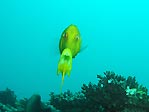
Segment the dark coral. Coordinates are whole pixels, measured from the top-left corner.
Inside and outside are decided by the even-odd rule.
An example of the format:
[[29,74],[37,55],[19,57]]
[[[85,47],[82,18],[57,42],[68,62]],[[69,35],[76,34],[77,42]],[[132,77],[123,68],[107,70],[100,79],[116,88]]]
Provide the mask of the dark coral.
[[56,108],[62,111],[63,112],[84,112],[82,111],[86,109],[82,107],[85,107],[85,102],[86,102],[85,98],[80,92],[76,93],[73,94],[73,93],[68,90],[62,94],[56,95],[55,96],[53,92],[49,95],[51,96],[50,103]]
[[50,101],[51,105],[52,105],[63,112],[136,112],[133,110],[139,110],[139,112],[145,112],[149,111],[149,97],[147,94],[148,91],[146,87],[142,87],[144,86],[138,84],[135,77],[133,77],[129,76],[127,79],[120,75],[116,75],[115,73],[110,71],[106,71],[105,73],[104,71],[104,76],[100,75],[97,75],[98,80],[99,79],[97,84],[94,84],[90,82],[88,85],[84,84],[83,84],[81,92],[74,93],[74,94],[69,91],[63,93],[59,95],[56,95],[53,93],[50,94],[51,98]]
[[130,89],[133,88],[138,88],[139,84],[136,82],[136,78],[134,77],[128,76],[127,80],[126,81],[127,86],[131,87],[130,88]]
[[0,91],[0,102],[6,105],[7,104],[13,106],[15,106],[16,98],[16,94],[15,96],[14,91],[12,91],[9,89],[7,87],[5,91]]
[[90,82],[88,86],[84,84],[82,88],[82,91],[88,101],[92,104],[92,102],[94,102],[93,106],[96,107],[99,105],[101,105],[104,109],[104,111],[109,112],[109,111],[112,112],[120,111],[124,109],[124,105],[125,105],[128,98],[126,94],[126,92],[123,84],[125,80],[122,76],[118,76],[113,72],[105,72],[104,75],[106,76],[102,77],[101,75],[97,75],[97,77],[99,80],[98,84],[96,85],[91,83]]

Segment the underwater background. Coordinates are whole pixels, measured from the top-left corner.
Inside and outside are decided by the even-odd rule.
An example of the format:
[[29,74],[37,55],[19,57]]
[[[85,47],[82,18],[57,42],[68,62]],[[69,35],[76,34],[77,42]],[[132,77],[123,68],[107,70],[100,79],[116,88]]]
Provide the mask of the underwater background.
[[68,89],[74,92],[80,90],[83,83],[91,82],[96,83],[97,81],[97,74],[101,74],[107,70],[113,71],[124,76],[135,76],[138,82],[149,88],[149,37],[149,2],[144,0],[140,1],[130,0],[121,1],[117,0],[108,0],[104,1],[94,0],[77,0],[73,1],[67,0],[16,0],[1,0],[0,3],[0,91],[8,87],[15,91],[18,98],[29,97],[33,94],[36,93],[40,94],[43,100],[48,100],[50,92],[60,93],[61,75],[57,77],[57,66],[60,55],[59,50],[59,41],[61,34],[65,28],[71,24],[75,24],[79,28],[83,42],[81,47],[87,46],[87,48],[80,52],[73,61],[72,71],[70,77],[65,77],[63,88],[63,92]]

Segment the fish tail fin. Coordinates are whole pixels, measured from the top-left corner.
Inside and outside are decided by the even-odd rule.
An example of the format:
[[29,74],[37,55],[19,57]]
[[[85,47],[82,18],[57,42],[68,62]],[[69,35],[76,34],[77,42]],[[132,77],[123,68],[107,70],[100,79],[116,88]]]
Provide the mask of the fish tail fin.
[[62,76],[62,80],[60,88],[60,92],[62,93],[62,87],[64,83],[64,79],[65,73],[63,71]]

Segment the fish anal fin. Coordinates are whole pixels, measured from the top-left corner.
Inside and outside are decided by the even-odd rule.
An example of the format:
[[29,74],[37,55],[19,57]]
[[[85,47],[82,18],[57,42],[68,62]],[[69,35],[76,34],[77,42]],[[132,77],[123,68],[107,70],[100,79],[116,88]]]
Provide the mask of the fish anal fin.
[[64,82],[65,73],[64,71],[62,74],[62,86]]

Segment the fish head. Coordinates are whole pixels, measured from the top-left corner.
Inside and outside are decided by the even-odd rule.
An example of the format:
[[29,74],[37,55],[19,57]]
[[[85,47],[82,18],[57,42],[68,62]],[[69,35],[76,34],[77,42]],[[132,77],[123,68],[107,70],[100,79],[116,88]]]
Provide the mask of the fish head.
[[60,53],[62,53],[65,48],[69,48],[71,50],[73,58],[74,57],[75,57],[80,50],[81,44],[81,38],[80,33],[76,25],[71,25],[67,27],[63,32],[61,36],[61,38],[59,44]]

